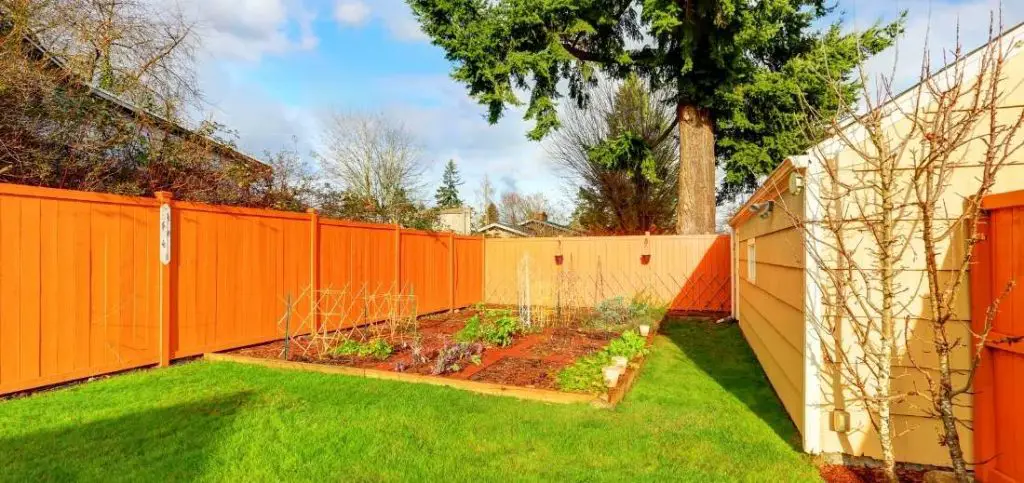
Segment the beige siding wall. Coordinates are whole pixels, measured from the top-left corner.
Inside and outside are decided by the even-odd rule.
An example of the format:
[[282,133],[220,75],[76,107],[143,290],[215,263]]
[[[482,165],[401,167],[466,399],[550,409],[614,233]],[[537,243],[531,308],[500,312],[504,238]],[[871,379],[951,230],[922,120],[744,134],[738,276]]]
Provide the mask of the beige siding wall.
[[[920,230],[919,215],[912,213],[898,226],[912,239],[911,248],[899,265],[902,272],[897,281],[905,291],[900,298],[906,308],[899,318],[908,318],[909,322],[898,328],[897,339],[903,339],[906,333],[907,344],[900,343],[893,390],[902,392],[927,387],[926,377],[914,364],[935,375],[936,360],[930,348],[931,329],[921,320],[928,317],[930,312],[926,298],[925,263],[919,235],[913,230]],[[880,448],[866,411],[858,407],[856,399],[842,382],[826,368],[821,373],[821,383],[825,401],[830,402],[821,413],[823,451],[880,457]],[[947,450],[937,444],[937,436],[941,430],[937,419],[928,415],[929,401],[923,397],[911,397],[895,405],[896,455],[898,460],[922,464],[949,465]],[[1024,90],[1020,86],[1024,78],[1024,56],[1016,55],[1006,64],[1004,88],[1008,90],[1001,115],[1004,122],[1022,114],[1019,106],[1024,105]],[[976,191],[978,183],[977,168],[965,167],[953,173],[942,210],[949,213],[947,219],[953,219],[961,214],[964,198]],[[866,174],[860,159],[848,149],[824,147],[821,154],[838,160],[843,176],[851,181]],[[1013,165],[1005,168],[998,177],[994,193],[1024,189],[1024,156],[1018,155]],[[970,305],[968,284],[955,304],[956,314],[951,332],[969,341]],[[964,249],[963,234],[941,244],[940,266],[946,271],[941,277],[948,277]],[[851,431],[843,433],[831,431],[829,419],[830,412],[838,406],[845,406],[851,417]],[[970,361],[966,346],[952,361],[958,378],[963,378]],[[958,400],[960,416],[969,423],[973,418],[972,401],[969,396]],[[965,159],[982,159],[983,143],[977,140],[965,148]],[[972,433],[962,426],[959,431],[969,461],[973,452]],[[895,137],[907,129],[906,122],[894,118],[889,128]],[[870,245],[864,233],[851,231],[849,238],[851,247],[862,241],[866,247]],[[862,250],[863,263],[870,263],[871,256],[867,250]],[[844,324],[863,324],[865,320],[844,320]],[[844,203],[844,208],[855,208],[856,204],[851,200]],[[798,375],[797,368],[787,369]],[[987,130],[987,126],[980,126],[979,130]]]
[[[772,213],[764,218],[758,215],[751,216],[736,226],[739,324],[746,339],[752,348],[780,399],[798,428],[803,432],[804,422],[804,291],[804,274],[803,235],[788,212],[802,213],[803,195],[792,196],[787,193],[772,200],[777,204]],[[748,266],[750,262],[748,249],[752,242],[755,248],[753,280]],[[785,191],[787,175],[783,173],[781,189]]]

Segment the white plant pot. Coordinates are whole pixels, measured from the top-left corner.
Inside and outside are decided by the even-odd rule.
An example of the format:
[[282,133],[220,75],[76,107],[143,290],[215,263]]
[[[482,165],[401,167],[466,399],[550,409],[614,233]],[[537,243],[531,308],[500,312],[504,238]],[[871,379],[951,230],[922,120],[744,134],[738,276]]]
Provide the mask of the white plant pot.
[[645,324],[639,326],[639,332],[641,336],[646,337],[649,335],[650,331],[650,325]]
[[608,366],[603,368],[603,373],[605,381],[606,386],[610,388],[614,388],[617,384],[618,380],[622,373],[622,369],[618,367],[613,365],[614,366]]
[[614,365],[622,369],[626,368],[628,364],[628,358],[624,356],[613,356],[612,359]]

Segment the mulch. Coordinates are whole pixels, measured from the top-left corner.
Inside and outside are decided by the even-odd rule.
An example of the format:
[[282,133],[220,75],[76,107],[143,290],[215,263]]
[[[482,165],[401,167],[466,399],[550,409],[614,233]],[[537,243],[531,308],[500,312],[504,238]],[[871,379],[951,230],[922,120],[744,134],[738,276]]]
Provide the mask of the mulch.
[[[822,465],[819,469],[822,479],[828,483],[868,483],[885,482],[884,474],[881,468],[862,466],[830,465]],[[897,467],[896,472],[901,483],[923,483],[925,471],[907,468],[903,468]]]
[[[557,389],[557,374],[580,357],[600,350],[619,334],[593,329],[550,328],[537,333],[516,336],[508,348],[486,345],[479,364],[466,364],[458,371],[437,376],[541,389]],[[298,344],[291,344],[287,360],[293,361],[430,375],[439,351],[447,344],[454,343],[454,336],[477,311],[471,308],[452,313],[435,314],[421,318],[418,322],[418,333],[422,353],[429,361],[415,364],[409,336],[396,337],[390,341],[395,351],[385,360],[317,353],[313,348],[303,354],[304,338]],[[267,359],[284,359],[284,340],[238,349],[229,353]],[[365,328],[350,335],[357,340],[367,332]]]

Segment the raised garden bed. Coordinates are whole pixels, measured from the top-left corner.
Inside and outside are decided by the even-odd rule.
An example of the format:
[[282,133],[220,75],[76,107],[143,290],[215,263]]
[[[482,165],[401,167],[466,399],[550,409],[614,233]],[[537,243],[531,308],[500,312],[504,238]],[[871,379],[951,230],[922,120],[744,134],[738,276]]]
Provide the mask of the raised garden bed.
[[[214,358],[282,367],[432,383],[451,382],[443,384],[468,390],[555,402],[589,402],[601,406],[613,406],[624,396],[640,368],[654,329],[645,338],[639,335],[638,324],[651,325],[662,317],[663,311],[634,303],[627,306],[620,301],[610,304],[617,312],[604,307],[582,323],[544,327],[524,324],[511,308],[479,307],[423,317],[411,328],[395,331],[384,323],[372,326],[300,336],[236,350]],[[609,391],[601,369],[614,365],[612,356],[624,356],[629,361],[616,385]]]

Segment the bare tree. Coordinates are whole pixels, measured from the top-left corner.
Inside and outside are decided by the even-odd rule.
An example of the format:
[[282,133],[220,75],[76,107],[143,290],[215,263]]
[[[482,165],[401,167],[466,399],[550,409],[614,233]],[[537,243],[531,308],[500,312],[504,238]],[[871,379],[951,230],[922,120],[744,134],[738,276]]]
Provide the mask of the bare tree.
[[501,221],[514,225],[531,219],[535,219],[541,216],[549,216],[552,208],[550,203],[542,193],[522,194],[517,191],[507,191],[503,193],[497,206],[500,216]]
[[[954,408],[965,406],[999,300],[987,312],[982,331],[965,339],[956,328],[968,314],[959,313],[956,301],[962,296],[974,246],[981,241],[977,223],[981,211],[980,200],[992,191],[999,172],[1009,165],[1022,163],[1017,154],[1022,143],[1018,136],[1024,117],[1021,106],[1007,106],[1003,68],[1010,52],[1001,35],[990,35],[991,41],[979,52],[966,56],[958,46],[944,69],[933,73],[926,51],[919,86],[894,95],[890,79],[883,78],[875,96],[865,89],[862,110],[844,108],[838,113],[814,113],[830,120],[833,138],[813,148],[807,173],[806,216],[781,205],[804,228],[806,252],[815,265],[811,270],[822,309],[810,310],[823,351],[824,375],[832,380],[829,403],[834,407],[858,406],[864,408],[878,437],[888,479],[896,482],[894,439],[900,435],[894,423],[895,405],[914,407],[941,421],[941,444],[947,448],[954,471],[959,481],[969,481],[967,457],[963,454],[958,427],[969,427]],[[970,361],[966,370],[956,368],[951,359],[967,354]],[[912,348],[924,345],[927,362]],[[926,382],[923,388],[914,383],[916,372]]]
[[498,221],[489,219],[489,209],[495,202],[495,196],[496,192],[489,175],[485,173],[482,178],[480,186],[475,192],[478,203],[476,212],[480,215],[475,221],[477,228]]
[[350,196],[359,199],[377,222],[396,222],[400,219],[399,213],[406,205],[417,200],[423,187],[421,179],[425,169],[420,150],[413,135],[403,125],[380,114],[346,113],[335,112],[327,116],[323,135],[326,151],[320,155],[323,171]]
[[11,11],[21,12],[31,27],[33,34],[47,50],[83,81],[123,97],[136,104],[152,110],[165,117],[174,118],[182,109],[198,101],[200,96],[195,75],[194,53],[200,41],[193,22],[185,18],[173,2],[154,2],[142,0],[3,0]]
[[[562,124],[546,145],[547,150],[560,169],[564,180],[579,204],[575,218],[582,229],[602,233],[635,234],[658,228],[672,228],[675,222],[679,159],[677,143],[661,142],[665,136],[675,134],[671,127],[674,114],[661,93],[653,92],[635,77],[620,83],[606,81],[591,90],[591,103],[585,108],[572,105],[565,107]],[[619,151],[615,157],[601,156],[598,147],[605,146],[606,140],[634,140],[635,149]],[[613,143],[624,148],[624,143]]]
[[[928,384],[923,390],[930,402],[929,413],[941,419],[943,431],[940,443],[948,449],[957,479],[962,482],[970,481],[960,436],[960,427],[972,428],[962,419],[955,408],[967,405],[983,350],[989,337],[1000,300],[1015,286],[1012,280],[1004,287],[993,287],[1000,293],[985,312],[980,331],[973,334],[973,341],[962,338],[953,329],[964,315],[957,311],[957,300],[963,296],[975,246],[983,241],[979,228],[982,212],[981,200],[993,190],[999,173],[1007,166],[1024,163],[1018,154],[1024,142],[1019,135],[1024,121],[1024,107],[1007,103],[1008,88],[1016,87],[1007,82],[1004,71],[1011,49],[1020,49],[1021,39],[1005,39],[1000,22],[997,30],[990,28],[989,44],[972,60],[958,47],[952,55],[951,65],[933,77],[926,67],[919,96],[930,101],[926,108],[904,113],[911,126],[912,139],[920,141],[920,148],[911,151],[909,168],[913,189],[912,203],[920,215],[920,237],[926,269],[926,298],[930,309],[925,320],[931,325],[930,345],[937,359],[938,371],[912,360]],[[965,374],[959,372],[951,360],[964,351],[969,352],[969,363]],[[965,188],[953,188],[960,183],[968,172],[972,182]]]

